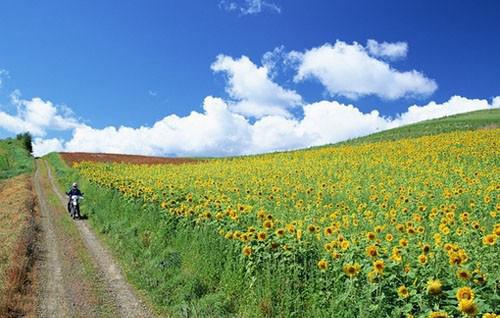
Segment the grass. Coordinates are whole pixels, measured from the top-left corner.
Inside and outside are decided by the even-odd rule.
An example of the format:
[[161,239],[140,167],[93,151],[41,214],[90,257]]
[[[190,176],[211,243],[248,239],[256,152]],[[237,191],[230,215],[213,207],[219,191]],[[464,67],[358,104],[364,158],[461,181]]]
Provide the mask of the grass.
[[33,172],[34,165],[32,156],[25,148],[22,140],[14,139],[0,140],[0,268],[0,316],[6,317],[32,314],[31,281],[33,277],[31,270],[35,257],[35,242],[37,235],[37,217],[34,212],[34,206],[35,202],[31,186],[31,180],[29,173]]
[[500,109],[493,109],[489,110],[483,110],[460,114],[445,117],[431,120],[424,121],[409,125],[387,130],[362,137],[342,142],[336,145],[367,143],[383,141],[392,141],[407,138],[415,138],[427,135],[432,135],[456,131],[461,131],[474,130],[482,128],[488,128],[499,127],[500,123]]
[[23,144],[22,140],[12,139],[7,139],[3,140],[0,140],[0,180],[5,179],[25,173],[30,173],[34,171],[34,165],[33,158],[29,152],[25,148]]
[[[197,227],[188,219],[172,217],[157,207],[144,203],[140,200],[124,199],[117,191],[97,186],[80,177],[76,171],[67,167],[57,154],[50,154],[48,159],[62,184],[68,185],[74,181],[78,181],[87,197],[82,209],[83,213],[88,215],[91,225],[108,244],[122,265],[127,277],[155,306],[157,311],[165,315],[179,317],[301,317],[307,314],[320,317],[333,308],[339,308],[337,303],[322,303],[321,293],[341,303],[350,304],[337,313],[342,317],[388,315],[382,298],[383,294],[376,294],[365,288],[366,294],[359,294],[351,281],[335,282],[311,279],[303,268],[316,268],[317,255],[307,254],[306,258],[298,254],[290,262],[297,265],[287,272],[282,271],[284,267],[271,256],[260,264],[258,271],[243,258],[239,245],[216,234],[217,229],[211,226]],[[402,139],[462,130],[469,130],[498,125],[500,121],[500,112],[496,110],[458,115],[399,128],[346,142],[352,144]],[[373,305],[365,306],[367,302],[356,301],[360,299],[371,299],[378,296]],[[343,287],[329,290],[323,287],[333,285]],[[393,312],[393,316],[402,316],[401,312]],[[313,295],[310,299],[303,295]]]
[[0,317],[6,317],[27,315],[33,312],[30,285],[32,278],[31,270],[35,257],[35,241],[37,234],[37,224],[34,212],[34,198],[31,187],[31,181],[29,175],[22,175],[3,181],[0,185],[0,243],[0,288]]

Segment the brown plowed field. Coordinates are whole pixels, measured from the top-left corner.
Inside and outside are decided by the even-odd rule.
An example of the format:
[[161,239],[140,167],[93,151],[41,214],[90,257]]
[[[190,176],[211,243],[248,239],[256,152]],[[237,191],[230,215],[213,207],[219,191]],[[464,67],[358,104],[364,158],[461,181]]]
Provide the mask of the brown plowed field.
[[63,159],[70,166],[74,163],[85,161],[98,162],[128,163],[137,164],[174,164],[193,163],[199,161],[194,159],[182,158],[153,157],[151,156],[130,155],[120,154],[94,153],[71,152],[73,153],[64,152],[59,153]]

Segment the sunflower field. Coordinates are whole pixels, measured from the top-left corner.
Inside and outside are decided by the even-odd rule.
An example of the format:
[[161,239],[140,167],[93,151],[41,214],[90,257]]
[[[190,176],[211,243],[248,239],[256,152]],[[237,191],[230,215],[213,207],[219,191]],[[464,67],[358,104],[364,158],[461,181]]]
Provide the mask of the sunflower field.
[[[259,300],[254,316],[380,317],[497,317],[500,312],[500,256],[499,252],[500,230],[500,129],[495,128],[364,144],[332,146],[300,151],[254,156],[208,160],[182,165],[152,165],[112,164],[83,162],[74,165],[82,176],[98,187],[117,191],[124,200],[139,202],[145,207],[156,207],[165,218],[183,221],[185,231],[208,231],[226,243],[228,251],[237,251],[218,256],[237,258],[242,269],[238,285],[241,293]],[[266,276],[267,284],[260,282]],[[258,298],[265,293],[268,298]]]

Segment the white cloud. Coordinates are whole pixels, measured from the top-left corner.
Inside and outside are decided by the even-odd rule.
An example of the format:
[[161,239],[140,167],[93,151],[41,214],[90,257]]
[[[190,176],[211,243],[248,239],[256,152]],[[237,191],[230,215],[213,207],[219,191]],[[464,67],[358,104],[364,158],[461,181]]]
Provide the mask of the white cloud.
[[273,2],[269,2],[262,0],[247,0],[241,1],[243,0],[234,1],[226,0],[222,0],[218,3],[220,8],[230,12],[234,11],[238,12],[243,15],[251,15],[260,13],[265,10],[268,10],[275,13],[281,13],[281,8]]
[[53,152],[59,152],[64,150],[63,141],[63,140],[55,138],[48,139],[38,138],[34,138],[33,143],[33,155],[36,156],[42,156],[48,153]]
[[393,118],[382,117],[376,109],[368,113],[364,113],[355,106],[343,104],[336,101],[321,101],[303,106],[304,117],[300,118],[289,118],[282,116],[272,115],[261,118],[252,123],[246,118],[231,111],[227,103],[222,99],[209,96],[205,98],[202,113],[194,112],[184,117],[173,115],[168,116],[149,127],[108,127],[101,129],[96,129],[89,126],[81,125],[74,129],[72,139],[63,145],[61,141],[56,139],[47,140],[35,139],[35,153],[41,155],[46,151],[57,150],[119,153],[173,156],[221,156],[251,154],[282,150],[288,150],[333,143],[420,121],[474,110],[500,108],[500,97],[495,97],[490,104],[487,100],[473,99],[456,96],[441,104],[433,102],[421,106],[415,105],[409,107],[407,111]]
[[497,97],[492,98],[492,107],[495,108],[500,108],[500,96],[495,96]]
[[473,111],[486,109],[499,108],[500,106],[500,97],[496,97],[493,99],[491,105],[486,99],[470,99],[459,96],[452,96],[449,100],[441,104],[432,101],[426,105],[422,106],[413,105],[409,107],[407,111],[396,118],[393,122],[396,126],[405,125],[415,123],[420,121],[432,119]]
[[73,137],[65,146],[66,151],[84,151],[139,154],[156,155],[178,155],[185,156],[213,154],[222,156],[242,153],[251,140],[248,121],[242,116],[229,111],[227,104],[219,98],[208,97],[204,100],[203,113],[193,112],[188,116],[182,117],[175,115],[168,116],[149,127],[132,128],[128,127],[107,127],[103,129],[97,129],[87,126],[82,126],[75,129]]
[[366,48],[371,55],[376,57],[387,58],[393,60],[406,57],[408,49],[408,46],[406,42],[398,42],[392,43],[384,42],[380,43],[372,39],[368,39]]
[[211,67],[213,71],[227,73],[227,80],[226,91],[234,101],[230,105],[231,111],[250,117],[259,118],[270,115],[276,115],[290,117],[289,109],[300,105],[303,102],[301,96],[294,91],[285,89],[274,82],[269,78],[268,66],[257,67],[248,57],[244,56],[238,59],[223,55],[219,55]]
[[339,95],[353,99],[368,95],[376,95],[385,99],[394,99],[411,96],[427,96],[431,94],[438,88],[435,81],[426,77],[416,70],[401,72],[391,67],[388,63],[370,56],[366,48],[357,43],[349,44],[338,40],[334,45],[328,44],[302,52],[289,52],[289,59],[296,63],[297,73],[294,78],[295,83],[311,78],[319,80],[332,96]]
[[45,136],[48,130],[67,130],[72,129],[80,125],[77,120],[73,117],[70,109],[64,106],[57,106],[49,101],[45,101],[39,97],[35,97],[30,100],[21,99],[19,91],[15,91],[11,96],[11,102],[17,109],[16,114],[10,114],[0,110],[0,127],[12,133],[19,133],[28,131],[35,136]]

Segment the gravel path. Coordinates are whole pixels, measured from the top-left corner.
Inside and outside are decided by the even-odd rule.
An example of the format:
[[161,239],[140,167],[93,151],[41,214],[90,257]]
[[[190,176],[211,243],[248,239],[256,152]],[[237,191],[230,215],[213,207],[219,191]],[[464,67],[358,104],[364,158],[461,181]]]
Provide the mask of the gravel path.
[[39,205],[41,212],[42,219],[41,223],[43,236],[41,249],[43,257],[40,269],[41,274],[40,283],[39,317],[66,317],[71,316],[65,295],[63,279],[59,251],[59,243],[56,237],[53,224],[52,215],[49,210],[44,191],[41,186],[39,168],[39,162],[37,162],[37,168],[34,179],[35,190],[39,201]]

